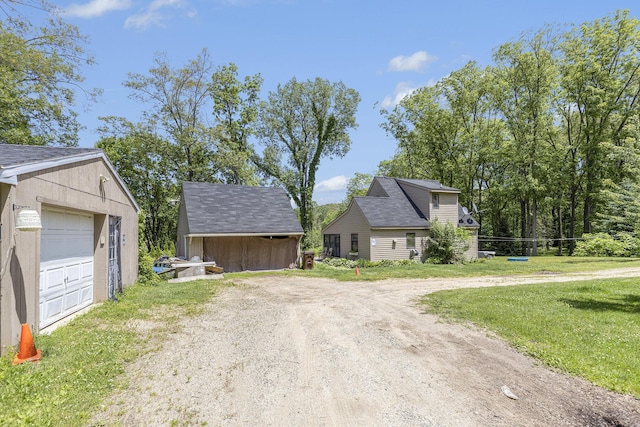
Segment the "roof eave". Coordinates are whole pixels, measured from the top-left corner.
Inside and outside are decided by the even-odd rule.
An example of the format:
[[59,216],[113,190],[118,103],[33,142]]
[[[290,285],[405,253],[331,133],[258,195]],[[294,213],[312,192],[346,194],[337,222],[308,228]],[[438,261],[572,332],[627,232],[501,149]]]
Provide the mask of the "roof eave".
[[92,160],[100,158],[104,160],[108,167],[116,178],[135,208],[139,215],[140,209],[137,203],[125,184],[103,151],[96,151],[41,161],[26,163],[13,166],[9,166],[0,168],[0,183],[5,183],[10,185],[17,186],[18,182],[17,176],[46,169],[69,165],[70,164],[88,160]]
[[295,232],[280,232],[276,233],[268,232],[248,233],[244,232],[218,233],[190,233],[185,235],[185,237],[191,237],[189,238],[198,237],[238,237],[261,236],[301,236],[305,234],[302,232],[297,231]]

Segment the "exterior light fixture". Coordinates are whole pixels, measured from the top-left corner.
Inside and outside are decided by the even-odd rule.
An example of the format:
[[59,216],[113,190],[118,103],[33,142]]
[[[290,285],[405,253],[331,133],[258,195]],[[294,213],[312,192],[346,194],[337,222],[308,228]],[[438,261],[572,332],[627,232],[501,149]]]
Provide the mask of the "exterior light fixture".
[[19,208],[19,211],[16,217],[16,221],[15,226],[16,230],[25,231],[36,231],[42,228],[41,220],[40,216],[36,210],[29,209],[29,206],[19,206],[14,204],[13,207],[14,211]]

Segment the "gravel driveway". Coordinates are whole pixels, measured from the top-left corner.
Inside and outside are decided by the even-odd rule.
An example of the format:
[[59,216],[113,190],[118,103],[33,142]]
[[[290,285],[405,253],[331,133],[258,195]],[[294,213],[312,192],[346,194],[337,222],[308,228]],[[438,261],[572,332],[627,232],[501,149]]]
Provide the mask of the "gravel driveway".
[[[158,350],[147,354],[128,367],[130,387],[109,399],[112,404],[94,418],[96,425],[156,426],[520,426],[640,426],[640,400],[611,393],[583,381],[547,369],[487,333],[455,324],[441,323],[436,316],[426,314],[414,303],[417,297],[440,289],[588,279],[597,277],[640,276],[639,268],[580,275],[569,275],[456,279],[400,280],[377,282],[342,282],[305,278],[259,277],[241,281],[237,286],[224,289],[198,318],[185,319],[176,333],[170,334]],[[511,399],[500,390],[505,385],[520,399]]]

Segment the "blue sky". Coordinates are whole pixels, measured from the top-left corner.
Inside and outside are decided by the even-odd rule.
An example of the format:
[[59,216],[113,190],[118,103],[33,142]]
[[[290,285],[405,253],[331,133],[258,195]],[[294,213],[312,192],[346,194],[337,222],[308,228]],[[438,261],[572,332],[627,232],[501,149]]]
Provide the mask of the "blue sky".
[[334,82],[340,81],[359,92],[362,100],[357,114],[358,128],[351,132],[352,148],[343,159],[324,159],[320,166],[314,200],[320,204],[340,201],[344,198],[346,180],[356,172],[374,173],[380,161],[391,158],[397,145],[380,127],[382,118],[379,112],[381,106],[391,107],[406,94],[420,87],[431,84],[473,59],[481,65],[490,65],[492,50],[503,43],[517,38],[522,32],[540,29],[545,24],[578,24],[603,17],[620,9],[629,9],[633,17],[640,17],[640,6],[636,0],[584,1],[547,0],[527,1],[424,1],[283,0],[63,0],[54,2],[64,11],[64,19],[90,38],[89,50],[98,63],[84,72],[87,87],[101,88],[104,92],[99,102],[86,111],[80,101],[80,120],[86,128],[81,135],[81,146],[92,147],[98,138],[95,129],[100,125],[99,116],[118,115],[137,122],[144,106],[128,99],[129,91],[121,85],[129,72],[147,73],[156,52],[164,52],[175,68],[181,67],[205,48],[209,50],[215,66],[234,62],[238,67],[240,77],[260,73],[264,79],[263,96],[295,77],[300,81],[320,77]]

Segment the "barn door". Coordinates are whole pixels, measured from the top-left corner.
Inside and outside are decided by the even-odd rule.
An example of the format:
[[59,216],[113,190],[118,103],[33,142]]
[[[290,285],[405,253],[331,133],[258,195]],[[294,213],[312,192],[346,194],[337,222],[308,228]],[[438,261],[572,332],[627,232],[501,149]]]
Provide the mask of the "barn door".
[[109,248],[108,271],[108,299],[116,299],[116,292],[122,292],[121,267],[120,244],[121,218],[116,216],[109,216]]

